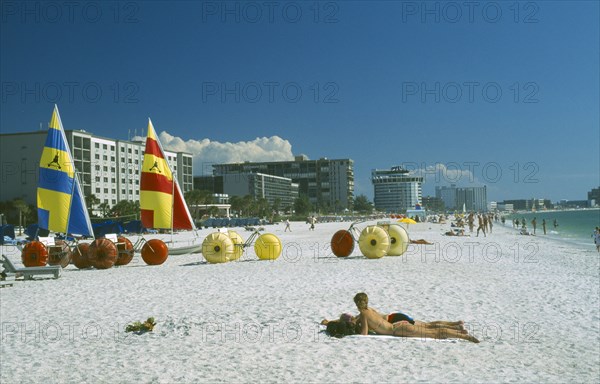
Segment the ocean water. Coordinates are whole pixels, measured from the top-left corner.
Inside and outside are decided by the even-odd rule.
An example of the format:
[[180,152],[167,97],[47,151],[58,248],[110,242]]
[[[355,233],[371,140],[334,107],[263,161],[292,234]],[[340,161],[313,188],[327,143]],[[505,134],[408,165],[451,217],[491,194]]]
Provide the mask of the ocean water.
[[[561,240],[575,243],[589,247],[594,247],[592,235],[595,227],[600,225],[600,209],[587,209],[583,210],[551,211],[545,211],[522,213],[518,213],[507,216],[507,226],[512,224],[508,221],[516,218],[520,221],[525,218],[529,232],[533,230],[531,221],[535,216],[537,223],[536,235],[543,235],[542,220],[545,219],[546,223],[547,236]],[[558,226],[555,228],[553,224],[556,219]]]

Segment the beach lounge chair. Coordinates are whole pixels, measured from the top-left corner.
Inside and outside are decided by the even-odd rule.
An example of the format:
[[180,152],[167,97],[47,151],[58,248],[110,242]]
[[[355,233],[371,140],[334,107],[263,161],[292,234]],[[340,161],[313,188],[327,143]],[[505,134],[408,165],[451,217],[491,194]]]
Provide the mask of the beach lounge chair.
[[15,276],[19,275],[23,276],[24,280],[29,280],[33,279],[33,276],[40,275],[53,275],[55,279],[61,276],[62,271],[62,267],[59,265],[54,266],[36,267],[26,267],[18,268],[13,264],[9,258],[2,254],[0,261],[3,268],[2,273],[7,276]]

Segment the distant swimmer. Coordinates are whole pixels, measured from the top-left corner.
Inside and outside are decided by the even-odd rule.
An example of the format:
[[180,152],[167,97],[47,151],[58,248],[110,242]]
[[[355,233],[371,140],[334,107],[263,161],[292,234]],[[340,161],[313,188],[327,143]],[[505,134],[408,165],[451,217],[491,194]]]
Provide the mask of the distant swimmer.
[[542,226],[544,235],[546,235],[546,222],[544,218],[542,221]]
[[554,228],[557,228],[558,226],[557,220],[555,219],[554,218],[553,224]]

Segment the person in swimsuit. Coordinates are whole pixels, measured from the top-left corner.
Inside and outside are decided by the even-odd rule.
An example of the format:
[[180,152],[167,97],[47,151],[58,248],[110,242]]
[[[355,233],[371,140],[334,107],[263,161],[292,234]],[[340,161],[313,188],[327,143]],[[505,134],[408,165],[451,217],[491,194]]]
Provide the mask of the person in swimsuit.
[[[447,328],[459,330],[464,330],[464,321],[435,321],[427,322],[416,320],[409,316],[401,312],[394,312],[386,315],[381,313],[382,318],[391,323],[404,322],[414,325],[432,328]],[[344,313],[336,320],[331,320],[323,319],[320,324],[326,326],[332,322],[346,322],[355,325],[359,329],[360,325],[359,316],[354,316],[348,313]]]
[[415,337],[441,339],[454,338],[462,339],[479,344],[479,340],[468,334],[467,330],[462,330],[444,327],[429,327],[410,323],[406,321],[391,323],[373,308],[368,307],[368,296],[362,292],[355,295],[354,301],[360,313],[359,320],[361,325],[360,334],[365,335],[372,331],[379,335],[389,335],[401,337]]

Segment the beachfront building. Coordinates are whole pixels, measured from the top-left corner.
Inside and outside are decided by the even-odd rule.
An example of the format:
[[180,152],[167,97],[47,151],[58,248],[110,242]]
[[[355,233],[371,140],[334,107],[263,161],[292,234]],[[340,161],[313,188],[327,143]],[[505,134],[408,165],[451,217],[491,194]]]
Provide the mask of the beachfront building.
[[374,203],[375,209],[385,212],[403,213],[407,210],[415,208],[416,204],[421,204],[422,196],[422,189],[423,177],[419,176],[411,175],[409,171],[401,167],[397,166],[387,170],[373,169],[370,177],[374,187]]
[[534,211],[552,209],[554,208],[554,204],[548,199],[514,199],[512,200],[504,200],[502,204],[506,205],[511,204],[514,210],[523,211],[521,210]]
[[487,211],[487,186],[481,187],[473,187],[457,188],[456,199],[456,205],[457,209],[461,209],[464,207],[466,211],[470,211],[479,212]]
[[232,174],[257,174],[270,175],[290,179],[292,183],[297,184],[299,195],[306,195],[317,210],[340,210],[352,207],[354,188],[354,182],[353,159],[331,159],[323,158],[316,160],[309,160],[305,155],[300,155],[289,161],[263,162],[250,162],[213,165],[213,175],[217,177]]
[[600,185],[598,188],[594,188],[589,192],[587,193],[588,201],[588,207],[592,207],[599,206],[600,204]]
[[259,173],[231,173],[220,176],[200,176],[194,177],[194,183],[195,189],[207,190],[213,193],[223,193],[229,196],[252,196],[254,199],[263,198],[271,205],[278,200],[280,208],[285,210],[292,207],[299,194],[298,184],[293,182],[288,178]]
[[467,211],[485,211],[488,209],[487,198],[487,190],[486,186],[478,187],[457,187],[454,183],[449,186],[437,186],[435,190],[436,196],[444,201],[445,206],[447,210],[457,210],[462,211],[463,207]]
[[[110,208],[122,200],[139,201],[140,187],[140,174],[146,142],[138,141],[119,140],[98,136],[82,130],[65,130],[65,135],[69,144],[84,196],[93,195]],[[30,204],[37,205],[37,189],[40,159],[47,135],[46,129],[32,132],[22,133],[0,134],[0,160],[2,164],[1,176],[2,184],[0,202],[19,198]],[[165,151],[165,155],[184,193],[193,189],[193,174],[192,155],[184,152]]]
[[455,184],[451,184],[450,186],[435,186],[435,196],[443,201],[446,210],[452,210],[456,209],[456,195],[457,189]]
[[444,201],[440,198],[431,196],[425,196],[423,197],[422,198],[422,205],[424,209],[428,212],[444,212],[445,210],[445,205]]

